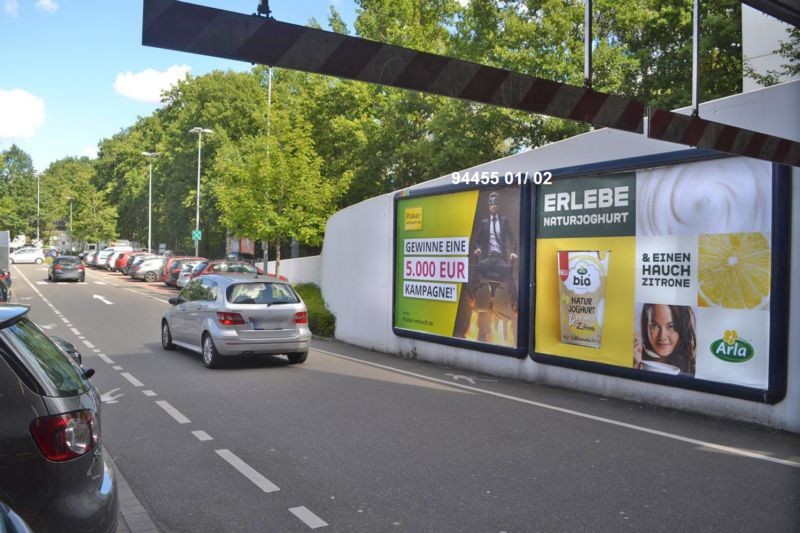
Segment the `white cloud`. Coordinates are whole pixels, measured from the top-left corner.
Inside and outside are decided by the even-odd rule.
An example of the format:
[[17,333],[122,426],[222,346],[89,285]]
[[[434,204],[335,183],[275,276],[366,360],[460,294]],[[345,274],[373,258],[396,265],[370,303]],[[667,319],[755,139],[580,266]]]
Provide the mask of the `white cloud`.
[[188,74],[191,69],[188,65],[179,66],[175,65],[162,72],[149,68],[137,73],[129,71],[118,74],[114,86],[115,91],[119,94],[138,101],[150,103],[160,103],[161,93],[176,84]]
[[37,0],[36,4],[36,8],[40,10],[45,12],[50,13],[57,11],[59,7],[58,3],[53,0]]
[[87,145],[82,148],[80,152],[80,156],[85,156],[93,159],[97,158],[98,154],[98,149],[97,145]]
[[19,4],[17,0],[4,0],[4,11],[8,14],[12,16],[18,16]]
[[43,99],[20,89],[13,89],[9,91],[0,90],[0,130],[0,139],[30,139],[45,122],[45,104]]

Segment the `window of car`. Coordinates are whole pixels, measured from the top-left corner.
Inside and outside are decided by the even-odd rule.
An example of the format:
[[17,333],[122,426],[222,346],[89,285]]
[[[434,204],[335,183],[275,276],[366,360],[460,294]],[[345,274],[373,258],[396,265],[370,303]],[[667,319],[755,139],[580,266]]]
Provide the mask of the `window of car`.
[[299,299],[294,291],[288,284],[272,282],[248,282],[233,284],[226,289],[226,297],[228,302],[236,304],[276,304],[299,303]]
[[74,396],[84,393],[88,390],[88,385],[85,379],[81,376],[79,368],[43,333],[28,318],[24,318],[0,331],[0,339],[16,354],[21,358],[27,371],[33,374],[36,380],[43,387],[45,396],[60,397]]
[[54,260],[54,264],[58,264],[71,265],[77,264],[81,261],[78,258],[74,257],[59,257]]
[[217,283],[214,281],[207,278],[201,278],[201,285],[203,288],[202,295],[201,299],[207,301],[215,301],[217,297]]

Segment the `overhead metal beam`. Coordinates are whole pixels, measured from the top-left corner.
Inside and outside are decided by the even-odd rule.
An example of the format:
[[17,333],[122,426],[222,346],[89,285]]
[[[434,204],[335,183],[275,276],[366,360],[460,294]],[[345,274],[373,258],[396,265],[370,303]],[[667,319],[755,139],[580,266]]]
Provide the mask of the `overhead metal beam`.
[[742,0],[742,2],[756,9],[772,16],[795,27],[800,27],[800,2],[797,0]]
[[800,143],[786,139],[699,118],[663,110],[655,110],[650,113],[648,124],[648,134],[650,138],[741,155],[754,158],[800,166]]
[[644,104],[635,100],[465,61],[331,32],[172,0],[145,0],[142,43],[146,45],[226,58],[374,83],[590,123],[598,127],[609,127],[641,133],[645,110]]
[[[379,84],[568,119],[642,134],[645,105],[635,100],[487,66],[360,38],[233,12],[171,0],[144,0],[142,44],[146,45],[219,57]],[[800,143],[751,131],[656,109],[651,115],[649,137],[800,166]],[[718,130],[720,137],[713,142],[708,141]],[[737,142],[726,142],[732,134]],[[750,139],[746,143],[737,139]]]

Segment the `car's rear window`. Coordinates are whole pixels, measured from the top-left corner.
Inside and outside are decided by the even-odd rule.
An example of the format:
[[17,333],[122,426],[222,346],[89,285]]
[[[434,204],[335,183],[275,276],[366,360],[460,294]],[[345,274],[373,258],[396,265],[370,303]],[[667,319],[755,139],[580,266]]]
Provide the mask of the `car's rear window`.
[[54,260],[58,264],[77,264],[80,262],[78,258],[72,257],[61,257]]
[[229,302],[235,304],[278,304],[299,303],[299,299],[290,286],[284,283],[262,282],[235,283],[226,289],[226,297]]
[[63,397],[78,395],[87,392],[87,383],[81,375],[78,367],[44,334],[26,317],[14,324],[0,330],[0,334],[5,342],[11,346],[16,354],[24,360],[24,365],[34,376],[44,390],[44,396]]

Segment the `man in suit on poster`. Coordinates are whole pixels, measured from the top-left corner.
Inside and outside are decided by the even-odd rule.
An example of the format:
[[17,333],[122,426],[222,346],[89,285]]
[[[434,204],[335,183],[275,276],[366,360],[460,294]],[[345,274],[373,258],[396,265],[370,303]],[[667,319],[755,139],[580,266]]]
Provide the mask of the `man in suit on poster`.
[[[481,220],[473,232],[474,238],[472,244],[475,263],[470,269],[468,283],[463,287],[454,329],[454,337],[463,338],[467,331],[474,306],[476,296],[482,282],[489,281],[504,283],[514,309],[517,307],[517,290],[513,274],[513,264],[518,256],[517,241],[508,218],[499,214],[500,194],[494,191],[489,194],[488,201],[489,216]],[[478,340],[485,341],[489,333],[486,324],[479,323],[479,331]]]
[[[516,288],[512,274],[512,264],[517,258],[517,241],[507,217],[498,214],[499,193],[491,192],[488,201],[489,216],[481,221],[478,230],[475,248],[473,252],[477,259],[477,274],[484,278],[507,283],[508,291],[516,306]],[[475,278],[470,282],[474,287],[480,280]],[[469,272],[471,278],[473,273]]]

